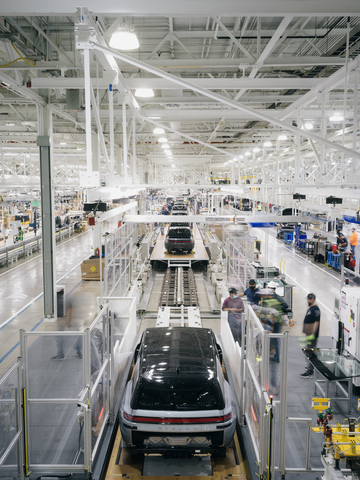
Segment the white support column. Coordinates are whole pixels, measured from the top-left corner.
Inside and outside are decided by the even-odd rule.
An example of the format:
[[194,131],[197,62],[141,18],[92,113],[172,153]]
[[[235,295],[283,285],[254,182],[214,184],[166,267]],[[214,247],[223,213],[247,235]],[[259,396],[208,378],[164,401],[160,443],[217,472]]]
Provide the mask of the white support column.
[[132,183],[135,184],[136,170],[136,120],[134,116],[132,119],[133,139],[133,154],[132,173]]
[[296,132],[295,139],[296,144],[295,163],[295,170],[294,175],[295,179],[295,183],[301,183],[300,178],[300,135],[297,133]]
[[[356,151],[357,149],[357,140],[358,134],[357,136],[358,124],[358,97],[359,79],[358,74],[355,74],[354,83],[354,89],[353,112],[353,150]],[[351,173],[352,175],[356,174],[357,169],[356,166],[356,159],[352,157],[351,168]]]
[[109,98],[109,118],[110,140],[110,173],[114,175],[114,166],[115,162],[114,155],[114,122],[113,101],[113,85],[109,83],[109,90],[108,94]]
[[90,64],[90,51],[86,48],[84,51],[84,66],[85,88],[85,109],[86,131],[86,147],[87,169],[88,174],[92,172],[92,157],[91,120],[91,93]]
[[127,173],[127,159],[128,155],[127,140],[127,130],[126,126],[127,122],[126,111],[126,102],[125,98],[124,98],[122,106],[122,111],[123,131],[123,168],[124,176],[126,179]]
[[4,156],[4,151],[2,146],[1,148],[1,157],[2,173],[2,181],[3,185],[5,183],[5,179],[4,177],[5,173]]
[[95,134],[92,134],[92,170],[96,172],[100,172],[100,158],[99,139],[99,135]]
[[[324,139],[326,136],[326,127],[325,106],[325,96],[323,96],[321,103],[321,112],[322,110],[321,119],[320,130],[320,134]],[[321,143],[320,167],[320,172],[321,176],[319,180],[323,182],[325,171],[325,145]]]
[[53,172],[53,168],[51,159],[53,158],[52,145],[52,111],[48,106],[42,107],[38,106],[38,122],[39,128],[37,142],[39,149],[40,169],[42,232],[42,248],[43,270],[43,295],[44,317],[55,321],[57,317],[57,304],[56,300],[57,296],[56,285],[55,225],[54,216],[54,194],[52,186]]
[[90,84],[90,92],[94,115],[97,127],[99,140],[107,168],[108,172],[110,172],[108,153],[107,154],[105,139],[102,130],[100,116],[92,86]]

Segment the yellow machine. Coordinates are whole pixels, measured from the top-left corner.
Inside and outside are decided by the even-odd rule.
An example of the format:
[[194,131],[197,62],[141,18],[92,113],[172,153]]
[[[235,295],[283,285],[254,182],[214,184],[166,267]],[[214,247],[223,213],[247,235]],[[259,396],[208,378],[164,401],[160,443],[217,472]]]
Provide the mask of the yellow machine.
[[[325,468],[325,474],[323,478],[327,479],[334,478],[332,473],[335,472],[339,475],[340,461],[345,459],[347,468],[354,469],[360,458],[360,424],[356,423],[358,419],[349,418],[343,421],[348,421],[348,424],[333,423],[333,412],[330,406],[330,398],[312,398],[312,409],[318,411],[317,427],[313,427],[313,432],[322,434],[324,437],[322,456],[322,461]],[[342,478],[341,475],[335,478]]]

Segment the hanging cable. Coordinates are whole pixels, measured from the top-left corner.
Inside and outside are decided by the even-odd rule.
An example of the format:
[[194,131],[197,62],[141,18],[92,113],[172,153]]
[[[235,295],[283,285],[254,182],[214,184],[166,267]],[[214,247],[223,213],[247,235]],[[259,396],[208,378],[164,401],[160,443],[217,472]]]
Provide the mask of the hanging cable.
[[13,43],[11,43],[16,52],[16,53],[20,56],[7,64],[1,65],[0,64],[0,68],[2,68],[7,67],[20,60],[22,60],[29,65],[34,66],[36,65],[36,61],[28,57],[23,57],[19,51],[17,49]]

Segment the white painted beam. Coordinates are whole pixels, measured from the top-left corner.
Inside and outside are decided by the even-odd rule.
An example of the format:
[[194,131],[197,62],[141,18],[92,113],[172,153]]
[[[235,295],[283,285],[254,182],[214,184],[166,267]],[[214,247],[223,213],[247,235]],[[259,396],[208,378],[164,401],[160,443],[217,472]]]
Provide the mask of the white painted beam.
[[[184,5],[182,2],[170,2],[166,0],[136,0],[124,0],[120,3],[107,0],[100,2],[96,0],[87,0],[86,5],[93,15],[112,16],[116,17],[123,16],[160,17],[169,16],[175,17],[198,16],[203,17],[207,15],[230,16],[236,16],[240,14],[244,16],[268,16],[272,17],[290,14],[297,16],[343,16],[359,14],[359,0],[318,0],[314,2],[304,2],[292,0],[254,0],[250,2],[246,0],[221,0],[198,0]],[[23,15],[35,16],[42,15],[50,15],[73,16],[76,12],[74,0],[64,0],[49,4],[48,0],[37,0],[30,3],[26,0],[2,2],[2,15],[18,16]]]
[[[191,78],[190,83],[202,88],[224,90],[231,89],[231,90],[244,88],[249,89],[279,90],[288,89],[310,89],[318,86],[322,81],[322,79],[316,78],[256,78],[250,79],[246,78]],[[31,80],[31,88],[42,89],[46,88],[57,89],[80,89],[85,88],[84,78],[48,77],[38,77]],[[127,79],[127,84],[130,89],[145,88],[160,89],[158,90],[169,89],[176,89],[176,86],[169,80],[161,78],[148,78],[131,78]],[[105,79],[98,79],[92,78],[93,89],[97,87],[97,82],[99,82],[99,88],[104,89],[108,89],[109,81]]]

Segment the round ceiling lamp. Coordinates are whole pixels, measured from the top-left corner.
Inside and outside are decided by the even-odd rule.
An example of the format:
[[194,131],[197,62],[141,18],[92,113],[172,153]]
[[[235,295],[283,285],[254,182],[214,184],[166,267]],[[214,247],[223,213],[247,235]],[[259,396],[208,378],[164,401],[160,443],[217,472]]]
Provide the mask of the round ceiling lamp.
[[109,47],[116,49],[129,51],[134,50],[139,48],[139,42],[137,37],[132,26],[126,24],[122,24],[112,35],[109,42]]

